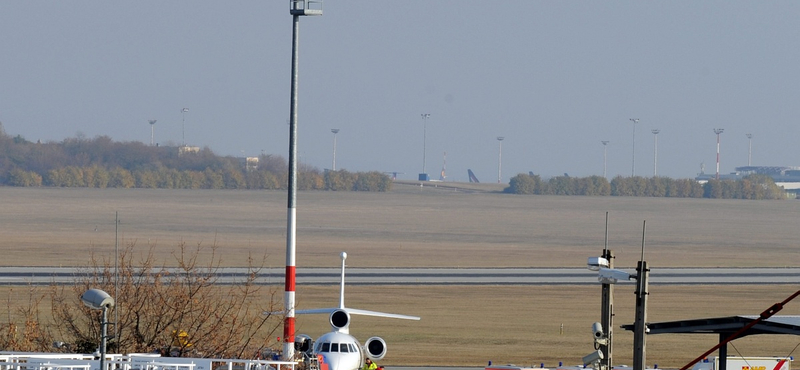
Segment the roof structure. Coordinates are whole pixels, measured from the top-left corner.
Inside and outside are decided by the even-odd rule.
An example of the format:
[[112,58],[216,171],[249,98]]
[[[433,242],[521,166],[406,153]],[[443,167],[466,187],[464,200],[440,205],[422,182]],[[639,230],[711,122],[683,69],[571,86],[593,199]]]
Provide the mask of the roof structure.
[[[714,334],[729,335],[734,333],[758,318],[758,315],[746,316],[731,316],[727,317],[694,319],[664,322],[652,323],[647,323],[648,334]],[[800,316],[777,316],[777,315],[762,321],[740,335],[740,337],[757,334],[781,334],[800,335]],[[622,325],[623,329],[633,331],[633,324]]]
[[[758,315],[746,316],[736,316],[694,319],[674,321],[651,323],[647,324],[647,335],[660,334],[718,334],[720,344],[730,336],[760,317]],[[736,338],[758,334],[779,334],[800,335],[800,316],[780,316],[776,315],[763,320],[741,334]],[[720,347],[718,351],[719,358],[727,358],[727,344]],[[624,330],[634,331],[634,324],[621,325]],[[720,370],[726,370],[725,361],[720,361]]]

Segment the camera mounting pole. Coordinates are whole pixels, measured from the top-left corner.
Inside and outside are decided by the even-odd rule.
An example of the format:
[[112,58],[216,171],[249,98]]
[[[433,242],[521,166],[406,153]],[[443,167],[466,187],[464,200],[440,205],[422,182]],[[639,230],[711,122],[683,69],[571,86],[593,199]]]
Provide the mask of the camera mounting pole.
[[[606,342],[600,344],[598,349],[602,352],[604,356],[600,363],[600,370],[611,370],[613,365],[612,359],[613,349],[613,318],[614,314],[613,309],[613,284],[603,283],[601,289],[601,325],[606,336]],[[613,251],[608,249],[608,212],[606,212],[604,249],[602,256],[608,263],[608,268],[613,269],[613,264],[614,256]]]
[[645,243],[646,220],[643,223],[641,260],[637,263],[637,277],[636,275],[637,284],[635,293],[636,297],[635,304],[634,343],[634,352],[633,354],[634,370],[645,370],[646,356],[646,340],[645,336],[647,331],[647,300],[649,293],[648,283],[650,271],[648,267],[647,262],[643,260]]

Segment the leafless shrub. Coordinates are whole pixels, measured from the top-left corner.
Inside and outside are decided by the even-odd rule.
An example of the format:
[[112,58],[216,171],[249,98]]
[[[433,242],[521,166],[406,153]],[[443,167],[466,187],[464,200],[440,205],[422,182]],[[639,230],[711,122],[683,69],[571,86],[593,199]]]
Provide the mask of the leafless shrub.
[[[109,339],[108,351],[124,353],[159,352],[165,355],[222,358],[253,358],[275,343],[269,342],[281,325],[281,319],[262,313],[280,311],[274,308],[276,289],[256,285],[256,280],[263,265],[263,258],[258,266],[252,257],[248,258],[248,274],[243,280],[229,285],[218,285],[220,262],[219,249],[215,246],[190,249],[181,243],[173,254],[174,260],[171,269],[165,264],[158,266],[154,256],[154,244],[147,252],[136,256],[134,243],[130,243],[120,251],[116,267],[113,258],[99,260],[93,255],[83,274],[79,274],[73,285],[52,285],[48,291],[37,295],[31,291],[29,304],[19,309],[21,319],[15,320],[9,315],[7,323],[0,325],[0,346],[7,350],[28,351],[52,351],[53,337],[69,344],[63,349],[75,352],[90,353],[97,349],[101,334],[101,311],[91,309],[80,302],[80,294],[91,288],[104,290],[115,298],[116,305],[108,311],[108,334],[116,336]],[[41,321],[39,308],[46,295],[52,300],[52,322]]]

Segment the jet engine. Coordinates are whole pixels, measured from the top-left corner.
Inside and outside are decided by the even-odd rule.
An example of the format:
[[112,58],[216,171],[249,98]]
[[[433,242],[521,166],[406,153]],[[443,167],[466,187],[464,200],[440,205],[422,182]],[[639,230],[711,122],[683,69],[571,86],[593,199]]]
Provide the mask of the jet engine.
[[346,330],[348,328],[350,320],[350,316],[348,312],[342,309],[339,309],[332,311],[329,317],[329,321],[331,325],[334,329],[338,331],[342,331],[342,329]]
[[386,354],[387,348],[387,344],[382,338],[378,337],[371,337],[366,341],[364,346],[367,357],[375,361],[383,359]]

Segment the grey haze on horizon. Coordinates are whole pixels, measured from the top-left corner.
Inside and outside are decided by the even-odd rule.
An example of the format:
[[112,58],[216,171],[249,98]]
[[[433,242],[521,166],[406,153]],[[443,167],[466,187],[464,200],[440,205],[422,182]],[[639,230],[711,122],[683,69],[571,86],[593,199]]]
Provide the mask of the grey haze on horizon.
[[[397,171],[400,179],[415,179],[422,170],[424,135],[426,171],[437,180],[446,154],[447,181],[467,181],[467,169],[472,169],[482,182],[497,182],[499,145],[496,137],[502,136],[502,182],[519,173],[585,176],[603,175],[603,140],[607,140],[607,177],[632,174],[633,123],[628,119],[637,117],[635,149],[636,176],[653,176],[654,136],[650,130],[658,129],[658,175],[676,178],[695,177],[704,162],[706,174],[715,172],[716,128],[726,129],[721,136],[721,173],[727,173],[748,163],[748,133],[752,133],[752,165],[800,166],[800,147],[797,143],[800,94],[800,2],[706,1],[643,2],[422,0],[387,1],[324,0],[324,16],[300,18],[299,120],[299,153],[301,162],[323,169],[332,167],[333,128],[337,128],[336,168],[352,171]],[[61,141],[68,137],[108,135],[114,140],[150,142],[150,119],[156,119],[155,141],[163,145],[182,143],[182,110],[185,106],[185,143],[208,148],[221,155],[275,154],[287,157],[292,25],[288,1],[140,1],[136,2],[5,0],[0,15],[0,119],[7,133],[35,141]],[[421,113],[430,113],[424,134]]]

